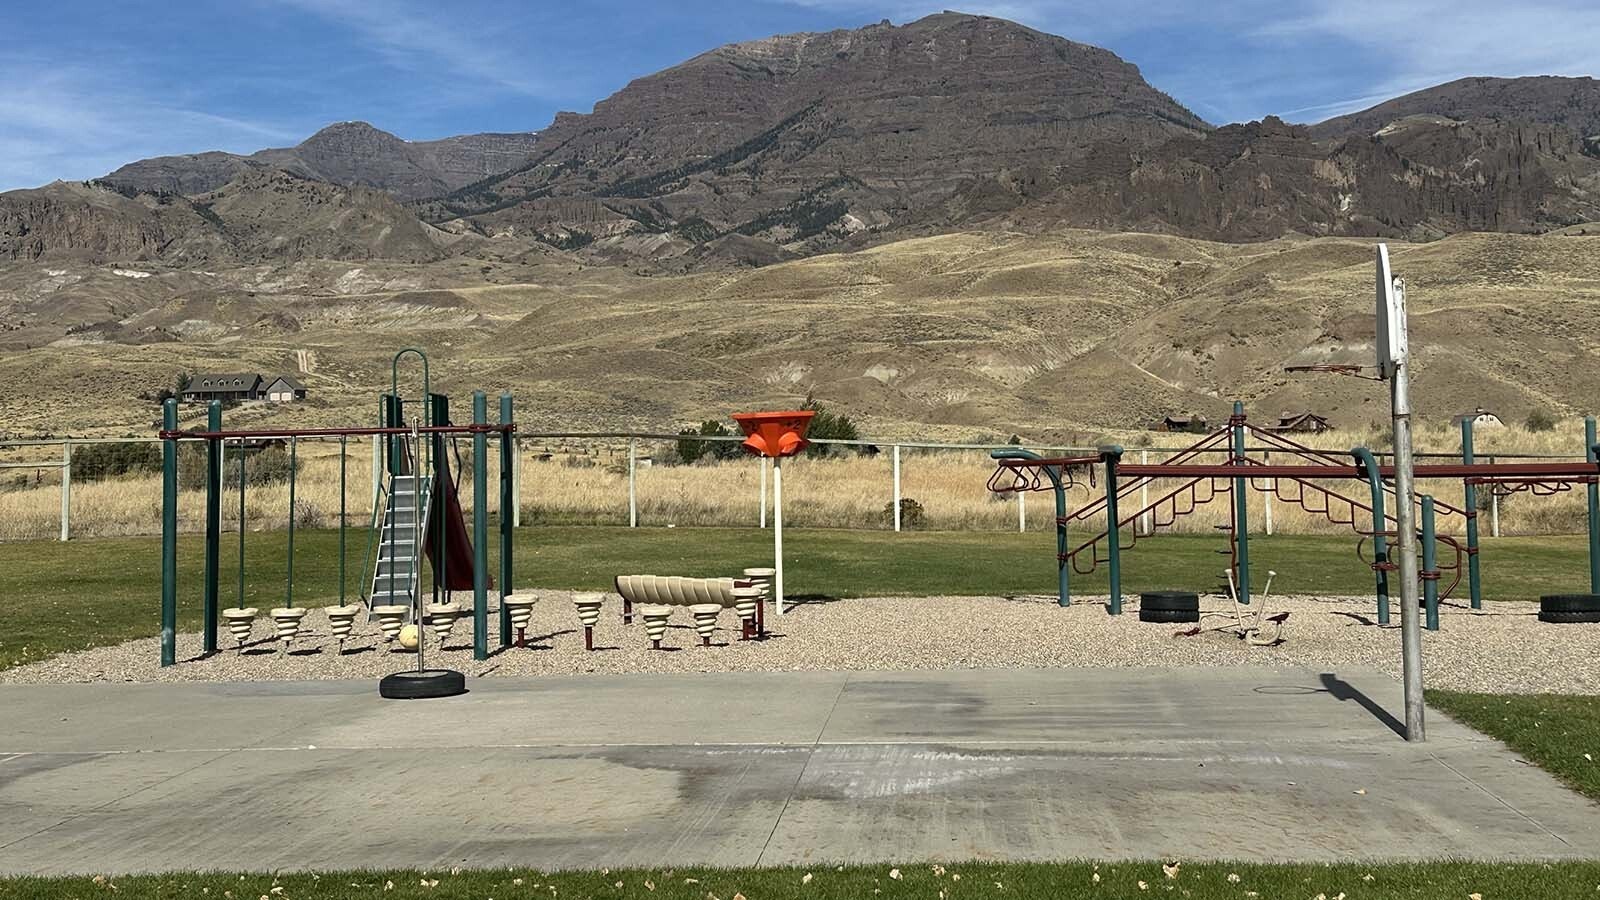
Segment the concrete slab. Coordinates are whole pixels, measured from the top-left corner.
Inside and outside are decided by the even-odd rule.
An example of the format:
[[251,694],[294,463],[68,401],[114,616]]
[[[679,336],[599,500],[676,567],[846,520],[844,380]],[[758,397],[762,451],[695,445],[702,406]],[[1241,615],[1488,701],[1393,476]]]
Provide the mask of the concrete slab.
[[1290,669],[1201,669],[719,674],[475,680],[467,696],[428,702],[382,702],[371,683],[0,686],[8,727],[0,739],[0,873],[123,872],[185,868],[288,869],[369,866],[734,866],[832,861],[1187,857],[1245,859],[1600,857],[1600,810],[1492,741],[1434,714],[1428,745],[1407,745],[1391,730],[1401,694],[1393,680],[1367,670],[1330,674]]

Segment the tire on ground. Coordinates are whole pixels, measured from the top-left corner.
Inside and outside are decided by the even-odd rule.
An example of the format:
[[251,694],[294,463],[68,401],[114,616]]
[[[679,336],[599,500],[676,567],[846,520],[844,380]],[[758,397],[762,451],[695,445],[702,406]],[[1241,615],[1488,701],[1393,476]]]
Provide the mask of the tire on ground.
[[1199,621],[1199,611],[1148,609],[1140,608],[1139,617],[1140,622],[1161,623],[1192,623]]
[[430,669],[421,671],[410,671],[393,673],[380,679],[380,696],[389,699],[424,699],[454,696],[467,692],[462,672],[445,669]]
[[1177,622],[1199,622],[1199,607],[1198,596],[1195,592],[1173,591],[1155,591],[1140,594],[1139,621],[1168,623]]
[[1600,612],[1600,594],[1560,594],[1556,595],[1546,595],[1541,598],[1541,612],[1571,613],[1582,612]]

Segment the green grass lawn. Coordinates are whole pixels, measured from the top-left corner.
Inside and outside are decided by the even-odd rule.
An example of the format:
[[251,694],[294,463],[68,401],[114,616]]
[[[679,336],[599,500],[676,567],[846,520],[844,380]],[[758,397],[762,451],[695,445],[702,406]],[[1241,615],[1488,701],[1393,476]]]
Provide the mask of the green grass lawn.
[[1168,874],[1161,862],[1104,864],[1076,862],[1053,864],[966,864],[787,868],[748,870],[628,870],[547,874],[526,870],[440,872],[396,871],[266,875],[195,873],[103,879],[67,878],[0,880],[0,898],[7,900],[63,900],[70,898],[205,898],[209,900],[304,900],[308,898],[361,897],[481,900],[529,898],[631,900],[885,900],[963,900],[967,898],[1101,898],[1180,897],[1186,900],[1247,900],[1409,898],[1417,900],[1593,899],[1600,884],[1600,863],[1518,864],[1465,863],[1296,865],[1180,864]]
[[[1501,740],[1521,755],[1590,798],[1600,801],[1600,696],[1539,695],[1509,696],[1432,690],[1427,692],[1428,703],[1468,726]],[[1600,883],[1595,889],[1600,897]]]
[[[786,581],[791,595],[1052,594],[1056,586],[1052,536],[1044,534],[945,532],[901,533],[812,529],[786,531]],[[34,614],[13,618],[0,633],[0,668],[66,651],[156,634],[159,620],[159,540],[143,537],[0,543],[0,572],[8,573],[7,603],[26,605]],[[771,560],[771,532],[748,528],[663,529],[570,526],[521,528],[516,535],[516,586],[603,589],[617,573],[720,575]],[[1280,535],[1251,539],[1257,591],[1270,567],[1280,573],[1273,590],[1295,593],[1371,594],[1372,572],[1355,558],[1353,539]],[[1489,599],[1534,599],[1540,594],[1581,588],[1587,569],[1581,536],[1489,540],[1481,553]],[[1170,535],[1144,539],[1124,557],[1124,590],[1215,588],[1226,560],[1224,540],[1211,536]],[[296,537],[295,602],[322,605],[338,597],[337,531],[301,531]],[[286,600],[286,536],[282,531],[247,534],[246,603],[265,609]],[[200,620],[202,539],[189,533],[180,540],[180,627],[197,628]],[[224,535],[220,578],[224,605],[236,602],[237,567],[233,535]],[[349,531],[346,579],[353,596],[363,582],[364,530]],[[1072,580],[1075,593],[1105,593],[1104,569]]]

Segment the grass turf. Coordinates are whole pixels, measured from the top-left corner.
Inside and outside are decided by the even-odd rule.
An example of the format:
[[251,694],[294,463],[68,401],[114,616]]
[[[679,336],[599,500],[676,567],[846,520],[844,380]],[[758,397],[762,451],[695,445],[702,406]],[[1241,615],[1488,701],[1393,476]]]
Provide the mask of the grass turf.
[[[1468,726],[1498,739],[1529,760],[1588,797],[1600,800],[1600,696],[1540,695],[1512,696],[1432,690],[1427,692],[1428,704]],[[1600,884],[1596,884],[1596,896],[1600,896]]]
[[66,900],[70,898],[205,898],[209,900],[303,900],[307,898],[375,896],[385,900],[467,898],[474,900],[532,898],[604,898],[608,900],[862,900],[1002,898],[1103,898],[1180,897],[1186,900],[1245,900],[1398,898],[1472,900],[1593,898],[1600,887],[1600,863],[1505,864],[1456,862],[1367,865],[1180,864],[1169,871],[1162,863],[1070,863],[830,866],[741,870],[630,870],[544,874],[531,870],[342,872],[321,874],[246,875],[213,873],[186,873],[104,879],[64,878],[0,880],[0,898],[20,900]]
[[[0,570],[8,574],[7,601],[32,610],[0,631],[0,669],[68,651],[156,634],[159,626],[160,543],[151,537],[0,543]],[[790,594],[834,596],[950,594],[1054,594],[1053,538],[1041,533],[891,532],[796,529],[786,531],[786,582]],[[697,575],[725,574],[770,560],[771,532],[748,528],[660,529],[573,526],[520,528],[515,537],[516,586],[605,590],[614,574],[628,572]],[[1250,543],[1257,591],[1270,568],[1279,571],[1275,592],[1361,595],[1373,592],[1371,570],[1355,557],[1353,540],[1313,536],[1254,537]],[[1584,579],[1586,547],[1581,537],[1568,536],[1487,540],[1481,555],[1488,598],[1533,600],[1541,593],[1571,591]],[[1203,535],[1166,535],[1144,539],[1124,557],[1123,587],[1127,595],[1150,589],[1214,589],[1226,560],[1222,538]],[[300,530],[296,536],[295,603],[319,605],[338,599],[338,532]],[[245,603],[266,609],[286,600],[286,536],[282,531],[247,534]],[[179,546],[179,626],[192,630],[200,625],[203,539],[186,533]],[[352,528],[347,539],[346,584],[352,597],[361,591],[366,531]],[[234,535],[223,535],[220,569],[222,604],[236,603],[237,569]],[[1098,572],[1072,579],[1074,593],[1105,593],[1104,566]],[[491,544],[491,572],[498,572],[496,545]]]

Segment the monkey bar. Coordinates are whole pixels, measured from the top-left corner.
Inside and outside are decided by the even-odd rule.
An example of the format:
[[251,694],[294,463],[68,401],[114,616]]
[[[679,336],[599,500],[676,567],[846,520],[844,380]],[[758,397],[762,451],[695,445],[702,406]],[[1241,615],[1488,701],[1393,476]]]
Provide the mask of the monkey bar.
[[[1385,510],[1394,497],[1393,466],[1380,465],[1372,452],[1360,447],[1345,455],[1317,449],[1248,424],[1240,402],[1227,425],[1157,464],[1122,464],[1122,447],[1104,447],[1097,456],[1046,457],[1014,447],[990,452],[997,465],[987,485],[994,492],[1054,490],[1057,501],[1057,550],[1060,606],[1070,604],[1069,573],[1087,575],[1106,563],[1110,587],[1109,612],[1121,613],[1121,553],[1136,546],[1141,534],[1136,526],[1125,539],[1124,530],[1144,519],[1150,533],[1171,527],[1177,519],[1224,497],[1230,501],[1229,523],[1217,527],[1228,534],[1228,553],[1241,603],[1250,602],[1247,490],[1255,490],[1351,529],[1359,538],[1356,554],[1374,570],[1379,624],[1389,623],[1389,573],[1399,568],[1388,557],[1388,540],[1398,536],[1396,517]],[[1417,479],[1462,480],[1467,504],[1461,509],[1426,495],[1419,497],[1423,595],[1429,629],[1438,629],[1438,598],[1448,598],[1466,574],[1472,609],[1482,608],[1475,490],[1482,485],[1501,496],[1523,491],[1540,497],[1569,491],[1578,483],[1589,487],[1589,526],[1592,590],[1600,591],[1600,446],[1596,446],[1594,418],[1586,422],[1586,461],[1482,464],[1474,460],[1470,422],[1463,422],[1463,462],[1417,465],[1414,470]],[[1086,486],[1074,473],[1088,472],[1087,485],[1093,487],[1096,465],[1105,468],[1105,494],[1067,513],[1065,489]],[[1159,481],[1180,483],[1125,516],[1118,511],[1123,501]],[[1104,515],[1107,527],[1069,549],[1067,525]],[[1366,481],[1372,498],[1365,503],[1317,482],[1355,480]],[[1466,521],[1466,542],[1437,533],[1437,516],[1460,516]],[[1247,456],[1246,436],[1256,438],[1258,451],[1289,454],[1296,462],[1274,464]],[[1454,563],[1440,565],[1436,552],[1439,543],[1454,551]],[[1227,454],[1223,463],[1196,462],[1203,454]],[[1370,561],[1361,552],[1368,540],[1373,543]],[[1441,593],[1439,583],[1447,571],[1453,576]]]

